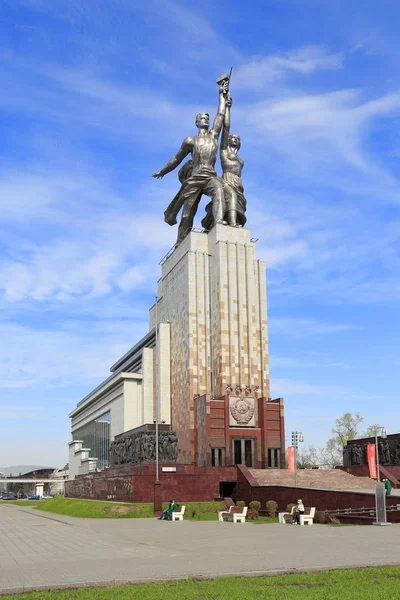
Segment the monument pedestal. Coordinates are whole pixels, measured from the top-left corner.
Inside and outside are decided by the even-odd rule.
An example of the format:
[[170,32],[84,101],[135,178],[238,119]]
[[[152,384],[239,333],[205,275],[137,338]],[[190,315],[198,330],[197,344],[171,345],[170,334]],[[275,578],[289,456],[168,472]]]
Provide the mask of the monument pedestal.
[[[256,259],[255,242],[248,229],[231,227],[217,224],[209,233],[192,231],[179,246],[166,256],[162,263],[162,275],[158,285],[157,311],[154,305],[150,311],[150,329],[161,323],[170,323],[171,408],[171,424],[179,439],[179,462],[199,465],[198,458],[202,454],[201,465],[213,457],[195,447],[199,438],[203,438],[206,416],[211,410],[209,403],[217,399],[223,400],[226,413],[220,415],[220,422],[224,421],[223,428],[229,427],[249,431],[261,430],[263,422],[260,412],[258,399],[263,398],[265,403],[269,397],[267,313],[265,263]],[[281,401],[274,429],[271,429],[273,448],[283,450],[283,403]],[[237,398],[234,410],[254,412],[246,424],[244,417],[240,422],[232,421],[230,396]],[[249,457],[252,452],[259,456],[258,460],[248,460],[250,466],[267,464],[265,452],[252,451],[248,445],[243,451]],[[222,435],[218,435],[224,446],[224,456],[233,460],[234,450],[226,450]],[[204,396],[203,408],[195,401]],[[210,427],[216,430],[221,430],[216,421]],[[163,356],[159,355],[160,370],[163,364]],[[216,453],[216,461],[222,460],[221,453]],[[162,385],[158,392],[163,399]],[[274,462],[281,466],[281,457]],[[208,447],[212,443],[206,435]]]

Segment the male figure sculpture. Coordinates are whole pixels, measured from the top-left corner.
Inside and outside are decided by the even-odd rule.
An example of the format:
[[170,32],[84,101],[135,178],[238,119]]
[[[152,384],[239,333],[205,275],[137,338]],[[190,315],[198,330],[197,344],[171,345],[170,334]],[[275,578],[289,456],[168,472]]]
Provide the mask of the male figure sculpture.
[[[226,107],[223,130],[220,149],[220,156],[223,173],[222,180],[224,190],[225,206],[224,220],[231,226],[242,227],[246,222],[246,200],[244,196],[244,190],[241,178],[241,174],[244,162],[238,154],[241,144],[240,137],[236,134],[230,134],[230,108],[232,104],[232,100],[229,96],[226,101]],[[206,206],[206,216],[202,222],[203,227],[207,230],[211,229],[214,223],[211,203]]]
[[182,182],[181,188],[164,213],[166,222],[170,225],[176,224],[178,211],[184,206],[178,231],[177,246],[188,235],[193,226],[193,222],[202,194],[212,197],[212,213],[214,222],[223,223],[224,210],[224,195],[222,181],[216,176],[215,165],[218,148],[218,140],[223,124],[226,105],[226,98],[229,92],[229,78],[218,79],[219,87],[219,105],[212,129],[209,131],[209,113],[199,113],[196,118],[196,125],[199,131],[197,135],[186,138],[183,142],[179,151],[167,163],[162,169],[152,175],[156,178],[161,178],[176,168],[188,154],[192,154],[191,165],[187,164],[189,168],[181,167],[180,178]]

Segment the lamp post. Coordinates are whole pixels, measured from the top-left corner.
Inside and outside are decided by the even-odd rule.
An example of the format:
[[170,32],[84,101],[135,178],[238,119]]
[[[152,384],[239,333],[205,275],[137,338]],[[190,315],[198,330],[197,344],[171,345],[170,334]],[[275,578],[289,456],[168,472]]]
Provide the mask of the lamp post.
[[159,514],[162,508],[160,489],[161,483],[159,479],[159,424],[160,420],[159,399],[159,358],[158,335],[158,297],[156,297],[155,308],[155,342],[156,340],[155,349],[155,355],[154,359],[155,365],[155,416],[153,419],[153,423],[155,423],[155,467],[154,496],[154,513]]
[[[377,473],[377,482],[380,482],[379,463],[379,457],[378,438],[378,434],[376,431],[375,440],[376,459]],[[382,427],[381,430],[381,439],[386,439],[387,436],[386,431],[384,427]]]
[[155,337],[156,341],[155,354],[155,402],[155,422],[156,426],[155,431],[155,440],[156,476],[156,483],[160,482],[159,481],[159,416],[159,388],[158,365],[158,354],[159,350],[158,345],[158,297],[156,297],[156,308],[155,306],[156,324]]
[[[387,522],[386,505],[386,497],[385,486],[381,483],[379,469],[380,469],[379,462],[378,434],[376,431],[375,440],[376,461],[377,473],[377,478],[375,494],[375,521],[373,525],[383,526],[392,524]],[[382,426],[381,431],[381,439],[387,439],[386,431]]]
[[295,486],[297,489],[297,456],[298,444],[304,442],[304,438],[302,433],[300,432],[294,431],[296,432],[292,432],[292,444],[294,448],[294,474]]

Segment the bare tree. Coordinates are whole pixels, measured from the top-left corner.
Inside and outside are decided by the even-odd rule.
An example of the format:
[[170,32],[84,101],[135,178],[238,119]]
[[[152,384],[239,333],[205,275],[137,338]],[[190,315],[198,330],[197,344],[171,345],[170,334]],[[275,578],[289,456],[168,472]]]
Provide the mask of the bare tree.
[[296,452],[296,460],[297,468],[301,469],[310,468],[318,465],[320,461],[319,460],[318,451],[315,446],[312,445],[307,447],[303,448],[299,451]]

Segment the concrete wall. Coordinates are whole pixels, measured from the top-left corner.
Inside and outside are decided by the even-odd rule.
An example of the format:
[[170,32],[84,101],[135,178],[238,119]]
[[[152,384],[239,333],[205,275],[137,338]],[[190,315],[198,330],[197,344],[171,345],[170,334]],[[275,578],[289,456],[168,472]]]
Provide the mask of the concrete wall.
[[71,431],[73,432],[83,426],[99,417],[107,411],[112,411],[112,417],[110,430],[112,438],[123,430],[124,416],[124,378],[117,376],[118,379],[115,385],[107,387],[104,391],[100,391],[96,396],[95,400],[79,407],[74,411],[71,423]]
[[[106,412],[110,410],[110,442],[114,439],[116,435],[144,424],[142,420],[142,415],[147,415],[144,408],[143,379],[142,374],[120,373],[111,381],[97,391],[87,402],[76,409],[72,412],[71,427],[72,434],[85,425],[95,420]],[[70,477],[74,477],[80,473],[85,472],[94,467],[94,463],[82,462],[86,459],[91,458],[90,449],[82,449],[82,443],[69,443],[69,452]],[[151,369],[153,363],[149,360]],[[153,410],[147,412],[153,414]]]

